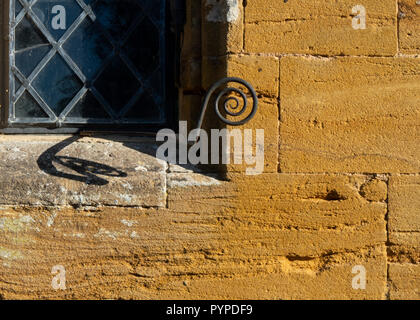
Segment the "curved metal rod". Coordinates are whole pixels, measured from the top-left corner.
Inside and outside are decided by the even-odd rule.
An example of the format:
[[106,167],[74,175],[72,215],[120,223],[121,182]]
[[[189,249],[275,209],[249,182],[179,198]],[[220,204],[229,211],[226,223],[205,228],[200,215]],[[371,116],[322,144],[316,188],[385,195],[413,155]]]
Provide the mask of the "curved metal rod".
[[[230,120],[221,114],[219,107],[220,102],[223,96],[230,92],[235,92],[241,96],[243,103],[242,108],[238,109],[240,106],[240,99],[234,97],[230,97],[225,100],[223,106],[226,113],[231,116],[236,117],[243,115],[248,107],[248,102],[245,93],[241,90],[237,88],[231,87],[226,88],[219,93],[215,101],[215,111],[220,120],[228,125],[237,126],[242,125],[250,121],[255,115],[258,109],[258,100],[256,92],[250,83],[240,78],[234,77],[230,77],[219,80],[209,90],[204,101],[197,128],[197,140],[202,127],[207,109],[213,94],[222,86],[232,82],[241,84],[247,88],[252,95],[253,103],[252,110],[247,117],[239,121]],[[235,102],[235,107],[229,107],[229,103],[233,101]]]

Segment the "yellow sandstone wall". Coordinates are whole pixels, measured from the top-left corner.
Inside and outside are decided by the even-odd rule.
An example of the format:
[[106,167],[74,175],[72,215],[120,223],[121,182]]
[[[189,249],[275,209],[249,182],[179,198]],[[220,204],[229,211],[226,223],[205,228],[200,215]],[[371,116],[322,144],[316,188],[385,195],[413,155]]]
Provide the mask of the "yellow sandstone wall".
[[[265,171],[259,176],[245,176],[243,166],[229,165],[225,167],[223,179],[209,168],[207,172],[191,172],[181,168],[164,170],[164,201],[160,204],[141,207],[100,205],[82,207],[61,205],[0,205],[0,298],[134,299],[420,299],[420,4],[415,0],[346,0],[342,1],[270,0],[188,0],[187,5],[187,20],[184,32],[181,62],[180,119],[189,121],[192,128],[199,114],[203,92],[215,81],[225,76],[239,76],[250,82],[257,90],[260,106],[257,116],[243,127],[265,130]],[[51,286],[51,267],[62,264],[66,269],[66,290],[54,290]],[[356,4],[366,7],[367,24],[365,30],[354,30],[352,9]],[[352,289],[353,268],[360,265],[366,268],[367,285],[365,290]],[[220,125],[209,112],[207,126]]]

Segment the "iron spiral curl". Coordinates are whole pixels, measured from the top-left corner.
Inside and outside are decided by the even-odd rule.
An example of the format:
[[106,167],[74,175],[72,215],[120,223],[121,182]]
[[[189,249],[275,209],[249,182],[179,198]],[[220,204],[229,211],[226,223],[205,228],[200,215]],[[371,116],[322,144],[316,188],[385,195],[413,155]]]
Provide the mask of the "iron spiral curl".
[[[201,129],[207,109],[211,99],[217,90],[219,90],[221,87],[230,83],[237,83],[243,85],[251,94],[253,102],[252,108],[248,116],[241,120],[229,120],[222,114],[221,109],[228,115],[234,117],[240,117],[248,110],[249,104],[245,93],[240,89],[233,87],[224,88],[216,97],[214,107],[217,115],[221,121],[229,125],[236,126],[242,125],[250,121],[255,115],[258,109],[258,100],[256,92],[250,83],[240,78],[234,77],[229,77],[220,80],[213,85],[208,92],[204,101],[200,118],[198,125],[198,129]],[[231,96],[225,99],[222,104],[222,98],[230,93],[237,93],[241,98]]]

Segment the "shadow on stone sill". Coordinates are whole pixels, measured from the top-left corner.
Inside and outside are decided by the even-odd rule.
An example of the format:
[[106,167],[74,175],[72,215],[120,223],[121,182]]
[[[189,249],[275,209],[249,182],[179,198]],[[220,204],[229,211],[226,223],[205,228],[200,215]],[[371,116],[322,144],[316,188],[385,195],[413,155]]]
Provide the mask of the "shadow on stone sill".
[[[49,175],[79,182],[89,185],[104,186],[110,183],[105,177],[116,178],[123,178],[128,176],[128,173],[122,170],[105,164],[70,156],[63,156],[58,154],[72,144],[81,140],[85,136],[72,136],[51,147],[41,154],[37,160],[37,164],[41,170]],[[118,137],[112,136],[105,139],[120,143],[124,146],[132,149],[141,153],[156,157],[150,148],[150,142],[147,148],[145,144],[140,142],[128,142],[122,139],[118,139]],[[197,167],[190,165],[181,166],[186,170],[202,174],[207,175],[204,171]],[[68,173],[57,168],[61,166],[69,169]],[[215,175],[214,172],[209,175]]]
[[[65,156],[59,156],[58,153],[71,144],[79,140],[80,136],[74,136],[63,141],[55,145],[47,150],[38,158],[37,163],[41,170],[50,175],[73,180],[91,185],[97,185],[101,186],[106,185],[109,183],[106,179],[99,177],[98,175],[113,177],[127,177],[127,173],[115,168],[99,163],[78,158]],[[72,170],[78,173],[79,175],[63,172],[58,170],[55,164],[59,164]]]

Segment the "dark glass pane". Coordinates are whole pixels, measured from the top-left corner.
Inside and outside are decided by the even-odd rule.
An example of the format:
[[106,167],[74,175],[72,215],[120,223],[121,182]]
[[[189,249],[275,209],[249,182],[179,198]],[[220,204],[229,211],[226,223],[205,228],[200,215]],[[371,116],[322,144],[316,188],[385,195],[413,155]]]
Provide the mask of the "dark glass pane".
[[38,0],[34,6],[33,5],[33,10],[37,16],[48,30],[56,41],[59,40],[70,27],[81,13],[82,10],[75,0],[62,0],[58,1],[44,0]]
[[16,0],[15,3],[15,16],[17,16],[23,8],[23,7],[19,1],[20,0]]
[[68,104],[74,97],[81,88],[82,84],[80,80],[68,66],[65,62],[62,57],[56,54],[44,68],[33,82],[33,86],[57,116],[63,111]]
[[112,62],[99,77],[95,83],[95,87],[108,102],[115,111],[119,112],[129,101],[140,87],[140,84],[132,73],[120,58],[115,58]]
[[49,118],[48,116],[43,110],[37,103],[33,97],[26,91],[25,91],[15,105],[15,117],[20,118]]
[[134,23],[136,18],[139,14],[141,10],[140,9],[138,0],[98,0],[93,4],[93,8],[98,20],[114,39],[115,41],[119,41],[124,35],[132,24]]
[[47,54],[50,50],[52,46],[46,45],[39,45],[39,46],[22,50],[16,53],[15,58],[15,63],[17,68],[27,77],[28,77],[36,67]]
[[153,92],[155,96],[163,97],[164,95],[164,90],[162,72],[161,68],[159,68],[148,78],[147,83],[147,85],[150,91]]
[[147,91],[141,95],[139,99],[129,112],[125,116],[125,118],[138,119],[143,119],[147,120],[160,119],[161,110],[156,104],[151,95]]
[[25,16],[15,29],[15,33],[16,39],[15,50],[18,51],[27,48],[35,47],[43,44],[47,44],[48,42],[41,32],[30,19],[29,17]]
[[160,42],[159,32],[152,22],[147,18],[145,18],[131,35],[124,47],[129,57],[135,65],[139,72],[146,77],[158,67],[159,63],[159,40]]
[[112,52],[112,45],[108,42],[103,34],[102,30],[96,23],[92,23],[90,19],[86,19],[67,41],[64,46],[64,48],[88,79],[92,79],[96,76],[104,61]]
[[106,119],[110,118],[110,117],[93,95],[88,91],[76,105],[69,114],[68,117],[79,118],[87,118],[102,119]]
[[162,23],[164,22],[162,18],[164,16],[165,8],[164,1],[166,0],[141,0],[139,2],[144,12],[147,12],[147,15],[151,17],[158,23]]

